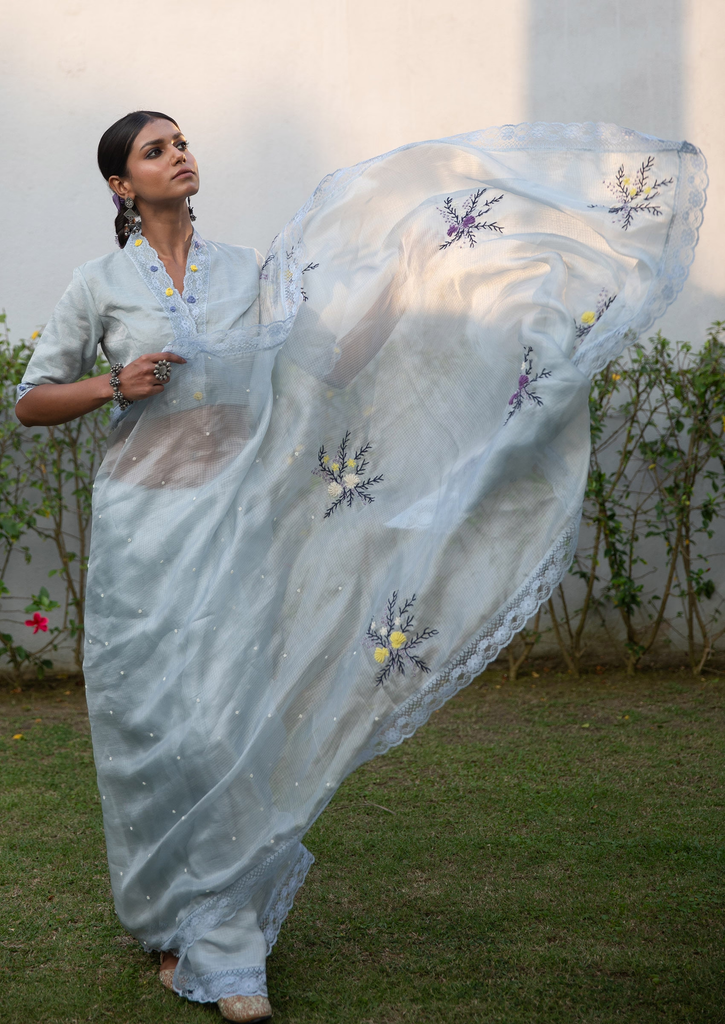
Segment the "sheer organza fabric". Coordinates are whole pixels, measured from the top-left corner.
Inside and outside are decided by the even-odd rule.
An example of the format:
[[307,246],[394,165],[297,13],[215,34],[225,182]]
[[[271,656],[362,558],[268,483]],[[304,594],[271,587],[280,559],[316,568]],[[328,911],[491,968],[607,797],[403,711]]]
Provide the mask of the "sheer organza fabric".
[[[214,972],[194,968],[193,946],[247,907],[270,947],[312,860],[300,841],[350,771],[400,741],[486,666],[558,583],[573,557],[589,455],[588,396],[590,376],[651,324],[680,290],[691,261],[704,202],[705,168],[700,151],[608,125],[509,127],[410,146],[329,177],[275,240],[260,273],[260,324],[217,334],[181,320],[169,348],[187,358],[162,395],[134,406],[117,422],[96,486],[87,608],[86,679],[114,895],[122,923],[148,947],[180,951],[175,987],[194,1000],[265,991],[263,971],[246,964]],[[157,257],[144,241],[127,252],[153,291],[149,268]]]

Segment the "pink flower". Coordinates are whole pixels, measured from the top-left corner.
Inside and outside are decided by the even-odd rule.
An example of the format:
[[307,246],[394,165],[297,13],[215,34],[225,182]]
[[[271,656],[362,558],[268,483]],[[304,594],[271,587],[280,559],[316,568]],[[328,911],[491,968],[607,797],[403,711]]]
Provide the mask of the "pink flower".
[[475,217],[471,215],[467,215],[462,221],[462,225],[465,229],[469,227],[475,223]]
[[529,384],[529,379],[527,375],[523,374],[519,376],[518,384],[519,390],[524,388]]
[[25,620],[25,625],[29,627],[34,627],[33,632],[35,634],[39,631],[47,631],[49,618],[41,616],[39,612],[36,612],[31,620]]

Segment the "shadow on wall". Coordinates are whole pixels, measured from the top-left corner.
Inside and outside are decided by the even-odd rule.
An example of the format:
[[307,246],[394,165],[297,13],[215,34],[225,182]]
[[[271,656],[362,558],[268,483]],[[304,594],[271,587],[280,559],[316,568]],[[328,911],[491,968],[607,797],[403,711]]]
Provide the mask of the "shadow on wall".
[[564,122],[595,121],[612,122],[663,138],[680,140],[686,136],[684,118],[684,26],[683,0],[641,0],[637,3],[615,0],[605,3],[588,3],[581,0],[529,0],[527,112],[529,120]]

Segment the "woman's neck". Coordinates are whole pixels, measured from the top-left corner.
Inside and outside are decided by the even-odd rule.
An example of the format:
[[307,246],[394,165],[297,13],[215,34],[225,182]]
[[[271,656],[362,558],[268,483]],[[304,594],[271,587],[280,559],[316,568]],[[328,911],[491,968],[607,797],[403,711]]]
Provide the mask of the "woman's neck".
[[141,229],[144,236],[165,264],[185,265],[193,233],[186,201],[167,207],[150,206],[139,201],[138,207],[141,218]]

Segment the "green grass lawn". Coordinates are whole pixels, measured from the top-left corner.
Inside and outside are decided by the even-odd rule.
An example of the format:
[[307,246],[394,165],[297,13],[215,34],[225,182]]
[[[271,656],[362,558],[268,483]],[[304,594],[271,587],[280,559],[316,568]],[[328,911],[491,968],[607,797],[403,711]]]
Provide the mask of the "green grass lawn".
[[[495,669],[454,699],[417,736],[352,775],[304,840],[317,858],[267,964],[276,1024],[466,1024],[601,1024],[605,1022],[711,1024],[725,1021],[723,780],[725,775],[725,683],[657,672],[632,680],[612,675],[575,681],[549,672],[508,684]],[[216,1007],[187,1003],[162,989],[156,977],[157,962],[125,934],[113,912],[82,689],[0,696],[0,1022],[120,1022],[124,1024],[221,1021]]]

